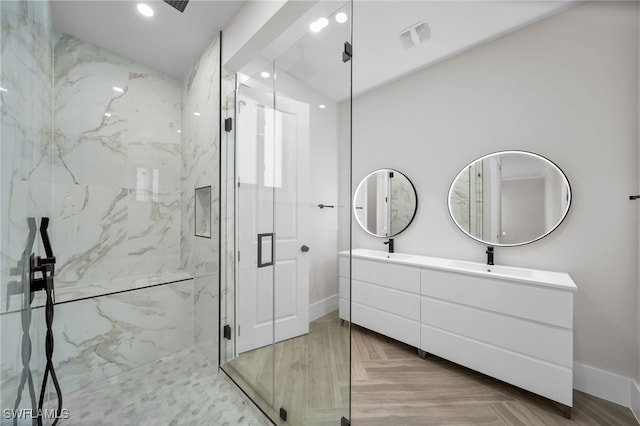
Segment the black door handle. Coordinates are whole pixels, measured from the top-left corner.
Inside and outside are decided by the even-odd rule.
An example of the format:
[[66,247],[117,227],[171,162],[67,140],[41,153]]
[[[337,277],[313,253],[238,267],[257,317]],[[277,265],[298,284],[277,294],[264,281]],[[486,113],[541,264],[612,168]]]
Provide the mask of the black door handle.
[[301,251],[304,253],[309,252],[309,250],[310,250],[308,246],[304,245],[301,246]]

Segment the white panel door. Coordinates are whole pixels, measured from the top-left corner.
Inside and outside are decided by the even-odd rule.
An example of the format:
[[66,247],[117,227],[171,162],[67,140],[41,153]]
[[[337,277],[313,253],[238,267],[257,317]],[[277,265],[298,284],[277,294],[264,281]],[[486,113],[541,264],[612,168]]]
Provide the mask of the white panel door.
[[311,206],[308,193],[310,185],[309,136],[309,105],[304,103],[278,96],[276,100],[274,162],[276,179],[274,183],[276,254],[274,281],[275,301],[275,338],[276,342],[309,333],[309,260],[310,210]]
[[300,249],[307,241],[310,206],[307,195],[309,184],[309,134],[308,105],[287,99],[278,100],[277,110],[273,111],[271,95],[244,87],[239,90],[237,141],[238,200],[237,223],[238,246],[237,351],[241,353],[276,342],[308,333],[308,305],[309,265],[308,254]]

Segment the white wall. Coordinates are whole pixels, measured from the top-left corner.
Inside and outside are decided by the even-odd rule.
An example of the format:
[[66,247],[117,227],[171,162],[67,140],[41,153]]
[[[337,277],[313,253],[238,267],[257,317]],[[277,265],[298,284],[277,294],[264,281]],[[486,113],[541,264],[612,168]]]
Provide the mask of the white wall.
[[[452,179],[469,161],[496,150],[513,149],[532,151],[551,159],[565,171],[573,190],[573,203],[567,219],[551,235],[527,246],[496,249],[495,263],[568,272],[579,286],[575,299],[575,361],[628,377],[636,375],[638,330],[636,303],[638,244],[638,207],[627,199],[638,187],[638,91],[638,12],[636,3],[588,2],[467,52],[355,99],[353,108],[354,186],[371,170],[389,166],[406,174],[414,182],[420,200],[417,215],[411,227],[396,238],[396,251],[484,262],[486,247],[461,233],[448,215],[447,194]],[[354,223],[354,247],[384,249],[381,239],[371,238]],[[341,188],[347,184],[347,149],[341,144]],[[341,221],[341,248],[348,239],[348,227]],[[341,204],[348,205],[345,191],[341,191]],[[348,105],[342,105],[342,112],[348,114]]]

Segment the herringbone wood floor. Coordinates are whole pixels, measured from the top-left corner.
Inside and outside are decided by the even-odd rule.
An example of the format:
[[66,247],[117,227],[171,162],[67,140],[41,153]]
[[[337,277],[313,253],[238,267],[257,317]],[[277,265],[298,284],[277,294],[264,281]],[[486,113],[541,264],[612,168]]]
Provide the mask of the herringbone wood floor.
[[638,424],[628,408],[574,390],[574,405],[571,419],[565,418],[560,407],[551,401],[429,354],[425,360],[418,357],[416,349],[358,326],[352,326],[352,425],[370,426],[381,425],[438,425],[552,426],[559,425],[621,426]]
[[[574,405],[571,419],[565,418],[561,407],[546,399],[429,354],[426,359],[418,357],[416,349],[353,324],[351,342],[352,425],[361,426],[459,425],[524,426],[561,426],[566,425],[621,426],[638,424],[629,409],[574,390]],[[278,408],[283,405],[289,413],[289,421],[278,424],[305,425],[340,425],[340,417],[348,413],[348,325],[341,326],[336,311],[311,323],[308,335],[282,342],[277,345],[245,353],[230,363],[233,369],[225,369],[238,382],[248,379]],[[264,410],[274,417],[279,414],[262,400]],[[253,393],[252,398],[258,400],[258,396]]]

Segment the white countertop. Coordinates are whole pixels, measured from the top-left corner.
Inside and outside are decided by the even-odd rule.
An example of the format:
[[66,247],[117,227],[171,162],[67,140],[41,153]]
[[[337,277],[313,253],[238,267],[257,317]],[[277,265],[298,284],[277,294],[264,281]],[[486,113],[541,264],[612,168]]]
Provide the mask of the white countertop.
[[[490,265],[474,262],[399,253],[388,253],[384,251],[365,249],[352,249],[352,256],[356,258],[367,259],[432,269],[436,269],[460,273],[476,275],[551,287],[559,288],[576,292],[577,287],[569,275],[565,273],[523,268],[498,265]],[[348,256],[350,251],[342,251],[339,255]]]

